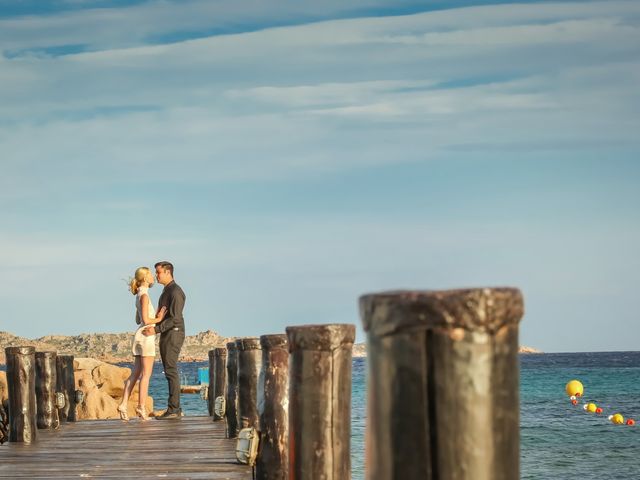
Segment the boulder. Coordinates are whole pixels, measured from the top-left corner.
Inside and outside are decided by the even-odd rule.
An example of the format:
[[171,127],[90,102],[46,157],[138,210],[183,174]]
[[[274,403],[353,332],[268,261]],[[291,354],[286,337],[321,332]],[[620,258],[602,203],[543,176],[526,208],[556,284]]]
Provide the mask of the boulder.
[[117,411],[118,402],[109,395],[96,388],[94,388],[86,392],[82,403],[77,406],[77,416],[78,420],[97,419],[110,419],[119,418],[119,415]]
[[[77,420],[94,419],[107,419],[120,418],[116,408],[121,402],[124,389],[124,383],[131,373],[129,368],[109,364],[90,358],[77,358],[74,362],[75,387],[84,393],[83,402],[77,406]],[[135,417],[135,408],[138,403],[138,392],[139,384],[136,383],[129,399],[127,408],[131,418]],[[147,397],[146,408],[148,412],[153,412],[153,397]]]
[[86,370],[93,371],[97,367],[105,363],[92,358],[79,357],[81,358],[74,358],[74,371],[82,370]]
[[131,374],[131,369],[124,367],[120,367],[105,363],[103,363],[92,370],[93,379],[97,386],[104,392],[114,397],[121,397],[124,390],[124,383]]
[[80,390],[84,392],[85,394],[90,390],[97,388],[97,386],[90,371],[86,370],[81,370],[74,372],[75,384],[75,388]]

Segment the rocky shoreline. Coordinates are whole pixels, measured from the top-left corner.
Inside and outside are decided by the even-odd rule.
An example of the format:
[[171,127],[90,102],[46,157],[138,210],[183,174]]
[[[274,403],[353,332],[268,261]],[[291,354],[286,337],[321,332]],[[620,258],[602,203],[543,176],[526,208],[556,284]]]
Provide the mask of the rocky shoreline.
[[[132,332],[120,333],[101,333],[83,334],[72,336],[52,335],[31,339],[16,336],[8,332],[0,332],[0,364],[5,364],[4,348],[8,346],[21,346],[26,345],[35,346],[37,351],[55,351],[61,355],[66,354],[78,357],[88,357],[111,363],[127,362],[132,360],[131,347]],[[225,346],[227,341],[232,341],[234,338],[222,337],[216,331],[208,330],[191,336],[187,336],[181,352],[180,361],[202,361],[208,359],[208,351],[213,348]],[[156,348],[158,361],[160,360],[159,348]]]
[[[38,351],[55,351],[59,354],[67,354],[79,357],[89,357],[110,363],[131,362],[131,333],[102,333],[82,334],[74,336],[52,335],[31,339],[16,336],[7,332],[0,332],[0,364],[5,364],[4,348],[8,346],[17,346],[28,345],[35,346]],[[186,362],[193,361],[208,361],[208,351],[217,347],[224,347],[228,341],[232,341],[235,337],[223,337],[211,329],[191,336],[187,336],[181,352],[180,361]],[[359,343],[353,346],[353,357],[366,357],[366,344]],[[521,346],[519,352],[525,354],[543,353],[531,347]],[[158,355],[157,359],[159,362],[159,349],[157,349]]]

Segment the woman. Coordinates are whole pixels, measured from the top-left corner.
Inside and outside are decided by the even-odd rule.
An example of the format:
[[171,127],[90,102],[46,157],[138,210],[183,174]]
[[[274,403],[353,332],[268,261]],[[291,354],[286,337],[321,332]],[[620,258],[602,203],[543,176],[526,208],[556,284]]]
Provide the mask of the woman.
[[133,372],[129,378],[125,381],[123,399],[117,409],[122,420],[129,421],[127,405],[132,389],[136,382],[140,380],[138,405],[135,410],[142,420],[149,420],[145,407],[149,384],[155,358],[155,335],[146,336],[141,332],[145,327],[159,322],[163,319],[166,312],[164,307],[156,314],[147,291],[154,284],[154,278],[150,270],[145,267],[141,267],[136,270],[129,286],[131,293],[136,296],[136,323],[140,325],[134,335],[132,346],[132,350],[135,360]]

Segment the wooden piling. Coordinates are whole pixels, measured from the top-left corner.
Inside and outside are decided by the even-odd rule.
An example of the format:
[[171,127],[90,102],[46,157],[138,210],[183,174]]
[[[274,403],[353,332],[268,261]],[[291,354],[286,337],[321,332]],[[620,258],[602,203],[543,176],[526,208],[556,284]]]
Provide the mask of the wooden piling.
[[35,352],[35,362],[36,382],[35,386],[37,410],[37,427],[40,429],[57,429],[59,426],[59,421],[58,410],[56,406],[56,395],[57,381],[56,360],[57,356],[56,352]]
[[289,390],[289,477],[296,480],[311,479],[347,480],[351,477],[350,456],[350,431],[352,348],[355,337],[355,326],[350,324],[333,324],[286,327],[290,355],[289,362],[290,379]]
[[8,400],[9,432],[9,442],[20,442],[28,444],[37,440],[37,419],[35,385],[35,347],[29,346],[5,347]]
[[[214,360],[215,358],[214,366],[213,387],[214,403],[216,398],[221,397],[219,396],[225,397],[226,393],[226,374],[227,352],[227,348],[214,348]],[[224,415],[220,416],[213,412],[213,421],[223,421]]]
[[76,416],[75,382],[74,375],[74,355],[58,355],[56,361],[57,385],[57,391],[62,393],[64,397],[64,406],[58,409],[59,419],[61,423],[68,422],[76,422]]
[[215,363],[214,350],[208,350],[209,372],[209,384],[207,388],[207,405],[209,417],[214,415],[215,397],[213,392],[214,388],[213,387],[214,381]]
[[5,408],[5,402],[0,402],[0,446],[8,441],[8,428],[9,424],[8,415]]
[[262,367],[260,373],[258,393],[258,403],[260,442],[260,452],[257,459],[256,468],[256,480],[288,480],[288,398],[289,374],[288,370],[289,358],[288,343],[286,334],[275,335],[264,335],[259,338],[262,349]]
[[366,295],[360,298],[360,311],[367,337],[368,367],[368,416],[366,442],[366,479],[397,478],[423,478],[429,480],[511,480],[519,478],[518,323],[523,314],[523,299],[519,290],[507,287],[442,291],[403,291]]
[[262,359],[260,340],[256,337],[244,337],[236,340],[236,345],[238,352],[238,424],[240,428],[254,427],[257,431],[259,427],[259,420],[257,404],[258,381],[261,367]]
[[226,400],[226,413],[225,417],[226,425],[226,434],[227,438],[236,438],[238,434],[237,399],[238,395],[237,364],[238,352],[235,342],[228,342],[226,345],[228,354],[227,357],[227,377]]

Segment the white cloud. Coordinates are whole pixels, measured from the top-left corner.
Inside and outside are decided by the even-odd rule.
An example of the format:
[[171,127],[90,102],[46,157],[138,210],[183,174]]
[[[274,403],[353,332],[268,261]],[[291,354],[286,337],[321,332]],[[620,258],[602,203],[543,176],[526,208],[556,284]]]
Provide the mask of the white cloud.
[[97,49],[143,45],[154,39],[170,36],[211,31],[234,31],[246,29],[262,29],[274,24],[294,24],[343,16],[352,16],[359,12],[381,7],[387,8],[417,7],[421,5],[420,1],[352,0],[347,3],[335,0],[327,0],[321,3],[286,0],[227,2],[214,2],[207,0],[189,0],[176,2],[157,0],[131,6],[116,8],[88,8],[43,16],[28,16],[0,20],[0,46],[9,51],[67,45],[82,45],[92,50]]
[[[37,317],[42,305],[14,301],[28,294],[23,286],[56,279],[42,293],[61,317],[79,295],[110,303],[110,309],[95,314],[107,326],[116,309],[130,320],[130,304],[122,304],[120,279],[139,263],[169,257],[189,274],[183,277],[193,293],[193,324],[207,328],[212,291],[220,317],[258,331],[257,318],[268,309],[272,318],[292,318],[316,302],[320,291],[336,304],[316,306],[311,320],[355,308],[355,295],[370,289],[404,286],[452,286],[514,279],[549,298],[551,287],[587,296],[605,284],[613,290],[622,283],[618,270],[631,269],[634,243],[598,258],[598,245],[615,245],[621,231],[638,238],[634,225],[577,229],[493,223],[485,218],[462,225],[393,221],[394,212],[380,212],[380,221],[358,215],[308,221],[283,216],[275,226],[248,217],[246,229],[199,229],[200,222],[216,223],[203,211],[188,211],[199,199],[181,202],[182,217],[170,221],[191,226],[172,240],[158,236],[156,221],[161,212],[144,201],[157,193],[150,188],[163,181],[188,196],[192,186],[214,189],[221,184],[270,181],[291,185],[315,176],[408,162],[487,157],[518,161],[520,154],[556,158],[600,150],[612,155],[621,149],[637,150],[639,125],[640,35],[638,2],[592,2],[576,4],[496,5],[395,17],[345,19],[148,46],[148,36],[223,26],[238,20],[240,6],[201,1],[182,5],[160,2],[128,9],[96,10],[0,21],[0,44],[5,51],[86,43],[92,52],[54,57],[34,52],[0,59],[0,260],[5,278],[16,279],[2,294],[17,318]],[[252,19],[295,23],[301,8],[321,15],[318,5],[301,5],[295,14],[284,14],[286,2],[269,12],[255,1]],[[64,324],[72,331],[86,331],[84,313],[77,313]],[[137,199],[138,216],[132,215],[128,201]],[[212,210],[223,211],[227,205],[211,205]],[[283,294],[297,301],[281,302]]]

